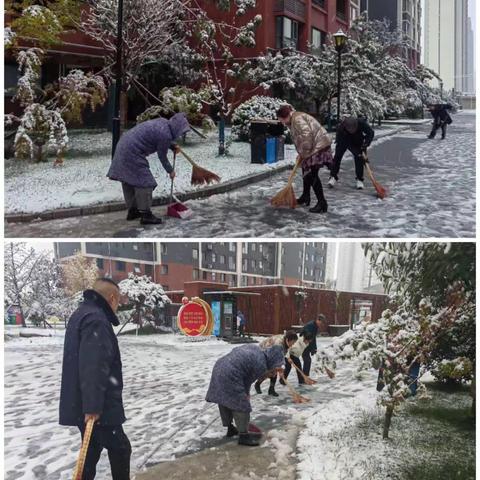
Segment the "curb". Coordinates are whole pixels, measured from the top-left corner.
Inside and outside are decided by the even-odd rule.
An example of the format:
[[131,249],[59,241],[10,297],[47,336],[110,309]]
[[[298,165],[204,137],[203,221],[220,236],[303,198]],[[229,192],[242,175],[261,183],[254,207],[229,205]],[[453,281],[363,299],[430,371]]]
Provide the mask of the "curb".
[[[90,206],[62,208],[38,213],[28,213],[6,214],[4,218],[7,223],[27,223],[39,221],[44,221],[69,218],[80,216],[85,216],[122,211],[126,210],[125,203],[119,201]],[[222,194],[258,181],[264,180],[284,171],[293,169],[293,165],[289,164],[277,168],[259,173],[252,174],[225,182],[220,184],[206,187],[199,190],[177,194],[176,197],[180,201],[203,199],[213,195]],[[374,138],[376,140],[394,135],[404,130],[411,128],[411,125],[403,125],[392,131],[383,133],[381,132]],[[170,204],[170,197],[164,196],[153,199],[153,206],[164,206]]]

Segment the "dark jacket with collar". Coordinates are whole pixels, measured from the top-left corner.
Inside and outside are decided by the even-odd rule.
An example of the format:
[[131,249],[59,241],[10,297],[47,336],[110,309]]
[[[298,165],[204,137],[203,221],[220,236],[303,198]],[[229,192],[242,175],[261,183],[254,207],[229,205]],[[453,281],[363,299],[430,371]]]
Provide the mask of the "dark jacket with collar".
[[121,425],[125,420],[122,396],[123,383],[121,358],[117,338],[112,327],[119,324],[118,319],[106,300],[94,290],[85,290],[84,295],[84,300],[72,315],[68,323],[65,336],[60,401],[60,425],[74,425],[84,424],[84,413],[100,413],[99,425]]
[[362,148],[370,146],[373,140],[375,135],[374,131],[366,121],[362,119],[358,119],[358,127],[356,132],[352,134],[348,132],[342,124],[338,127],[336,138],[336,143],[339,148],[350,149],[359,152]]
[[302,336],[306,333],[311,333],[313,336],[313,338],[310,342],[305,351],[311,352],[313,351],[317,351],[317,346],[316,337],[318,333],[318,327],[315,320],[313,320],[304,325],[304,326],[300,334]]

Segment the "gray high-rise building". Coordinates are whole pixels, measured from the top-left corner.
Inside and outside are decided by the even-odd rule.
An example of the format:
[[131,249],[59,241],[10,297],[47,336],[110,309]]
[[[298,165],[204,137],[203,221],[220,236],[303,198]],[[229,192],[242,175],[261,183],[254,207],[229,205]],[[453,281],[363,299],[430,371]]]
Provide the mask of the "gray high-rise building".
[[107,276],[119,281],[127,277],[129,273],[148,276],[168,290],[178,290],[183,288],[184,282],[198,280],[227,283],[232,286],[267,285],[278,284],[315,286],[319,287],[324,285],[327,244],[315,242],[301,243],[259,242],[125,242],[68,242],[55,244],[55,256],[60,259],[67,259],[79,252],[95,261],[101,275]]

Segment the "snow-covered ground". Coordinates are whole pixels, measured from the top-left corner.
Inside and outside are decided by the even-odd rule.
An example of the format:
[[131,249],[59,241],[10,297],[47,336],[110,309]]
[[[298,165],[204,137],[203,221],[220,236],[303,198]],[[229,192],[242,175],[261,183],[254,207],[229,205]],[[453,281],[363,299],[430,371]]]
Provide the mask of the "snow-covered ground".
[[[366,373],[359,379],[351,361],[339,365],[335,379],[331,380],[325,376],[318,378],[318,384],[312,387],[305,386],[299,391],[311,399],[310,403],[299,405],[293,404],[286,388],[277,385],[278,398],[252,393],[253,419],[260,425],[268,418],[269,429],[265,446],[275,450],[275,466],[281,470],[285,454],[295,459],[297,464],[297,478],[301,480],[317,480],[404,479],[396,471],[415,461],[430,461],[418,447],[416,428],[436,439],[446,434],[455,439],[457,434],[445,425],[400,414],[393,418],[390,443],[381,440],[381,415],[376,406],[376,371]],[[214,362],[234,347],[216,339],[190,341],[179,335],[168,334],[142,337],[124,336],[119,338],[124,368],[124,400],[128,421],[123,425],[132,445],[132,471],[137,472],[153,464],[207,448],[218,448],[225,434],[215,405],[205,403],[204,398]],[[62,335],[43,338],[14,338],[5,343],[5,480],[66,480],[70,478],[80,443],[80,437],[76,428],[58,426],[58,408],[63,342]],[[296,452],[292,451],[286,439],[292,426],[301,427]],[[98,479],[109,479],[109,465],[105,452],[98,465]],[[475,446],[458,437],[458,445],[469,445],[465,454],[466,461],[472,461]],[[297,389],[296,378],[292,371],[289,381]],[[459,403],[468,402],[464,396],[452,400]],[[435,456],[449,454],[438,447]],[[331,339],[319,339],[319,344],[329,344]],[[445,397],[445,405],[451,405],[452,399]]]
[[[58,208],[89,206],[114,201],[124,201],[120,184],[105,177],[110,165],[111,133],[71,134],[71,148],[63,166],[53,168],[52,162],[37,164],[7,158],[5,165],[5,213],[36,213]],[[230,157],[217,157],[218,142],[215,134],[210,134],[207,141],[201,140],[192,133],[184,147],[186,152],[201,166],[218,174],[224,182],[251,174],[278,168],[288,162],[293,164],[296,155],[292,146],[286,146],[286,160],[274,164],[250,164],[250,144],[243,142],[233,142],[230,149]],[[175,191],[181,193],[203,187],[190,185],[191,173],[191,166],[180,154],[177,158],[176,168]],[[170,180],[160,163],[155,153],[149,157],[151,168],[158,185],[154,192],[154,198],[170,195]],[[174,160],[169,152],[170,161]]]

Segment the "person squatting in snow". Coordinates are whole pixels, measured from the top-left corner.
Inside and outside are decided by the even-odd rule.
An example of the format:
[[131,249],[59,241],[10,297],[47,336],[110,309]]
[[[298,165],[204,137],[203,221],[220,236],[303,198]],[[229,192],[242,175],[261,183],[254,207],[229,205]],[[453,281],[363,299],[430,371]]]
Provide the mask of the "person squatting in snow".
[[440,128],[442,132],[442,140],[446,138],[447,129],[447,125],[450,125],[452,123],[452,119],[447,110],[451,110],[453,107],[449,104],[434,104],[427,106],[433,118],[432,132],[428,136],[429,139],[434,139],[436,135],[438,129]]
[[139,219],[141,224],[159,224],[163,221],[154,215],[151,210],[153,199],[153,192],[157,185],[151,171],[147,157],[156,152],[162,165],[172,180],[175,176],[175,172],[167,157],[169,147],[174,153],[179,153],[179,148],[174,142],[190,130],[190,126],[184,113],[177,113],[169,120],[162,118],[155,119],[141,123],[122,135],[116,149],[107,177],[113,180],[121,182],[125,201],[128,209],[127,221]]
[[354,157],[356,178],[356,189],[363,189],[365,156],[368,148],[374,139],[374,131],[371,127],[365,120],[354,117],[347,117],[338,125],[336,136],[336,143],[334,160],[328,185],[333,188],[338,180],[338,176],[340,169],[342,158],[348,149]]
[[[289,351],[298,339],[298,335],[293,331],[288,331],[283,335],[274,335],[267,338],[260,342],[259,347],[264,350],[268,349],[275,345],[279,345],[283,347],[284,355],[288,355]],[[278,396],[275,390],[275,387],[277,379],[277,375],[270,377],[270,384],[268,394],[274,396]],[[264,375],[255,382],[255,389],[258,394],[262,393],[261,389],[261,385],[268,375]]]
[[65,335],[59,411],[59,425],[78,426],[83,440],[86,422],[92,417],[95,421],[92,436],[87,452],[82,480],[94,480],[96,473],[96,467],[103,449],[107,449],[113,480],[130,480],[130,467],[131,445],[121,425],[126,421],[122,397],[123,383],[121,358],[118,342],[112,326],[120,325],[116,313],[120,299],[120,291],[118,285],[109,278],[96,279],[92,289],[83,292],[83,301],[69,319]]
[[[244,345],[235,348],[229,353],[217,360],[213,368],[209,387],[206,397],[207,402],[218,404],[222,425],[227,428],[227,437],[239,436],[238,445],[259,446],[259,435],[249,430],[251,410],[250,393],[251,386],[259,377],[276,375],[282,368],[284,361],[284,350],[282,345],[275,345],[263,351],[258,345]],[[236,428],[232,423],[235,421]]]
[[328,209],[328,205],[324,195],[321,181],[319,177],[319,171],[321,167],[326,166],[331,169],[333,162],[333,157],[331,147],[331,141],[326,131],[315,118],[305,113],[295,111],[291,105],[287,104],[281,106],[277,112],[277,117],[280,122],[289,127],[291,133],[292,139],[297,151],[301,162],[303,179],[303,193],[297,200],[298,205],[310,206],[310,191],[312,188],[317,198],[317,204],[308,211],[314,213],[325,213]]

